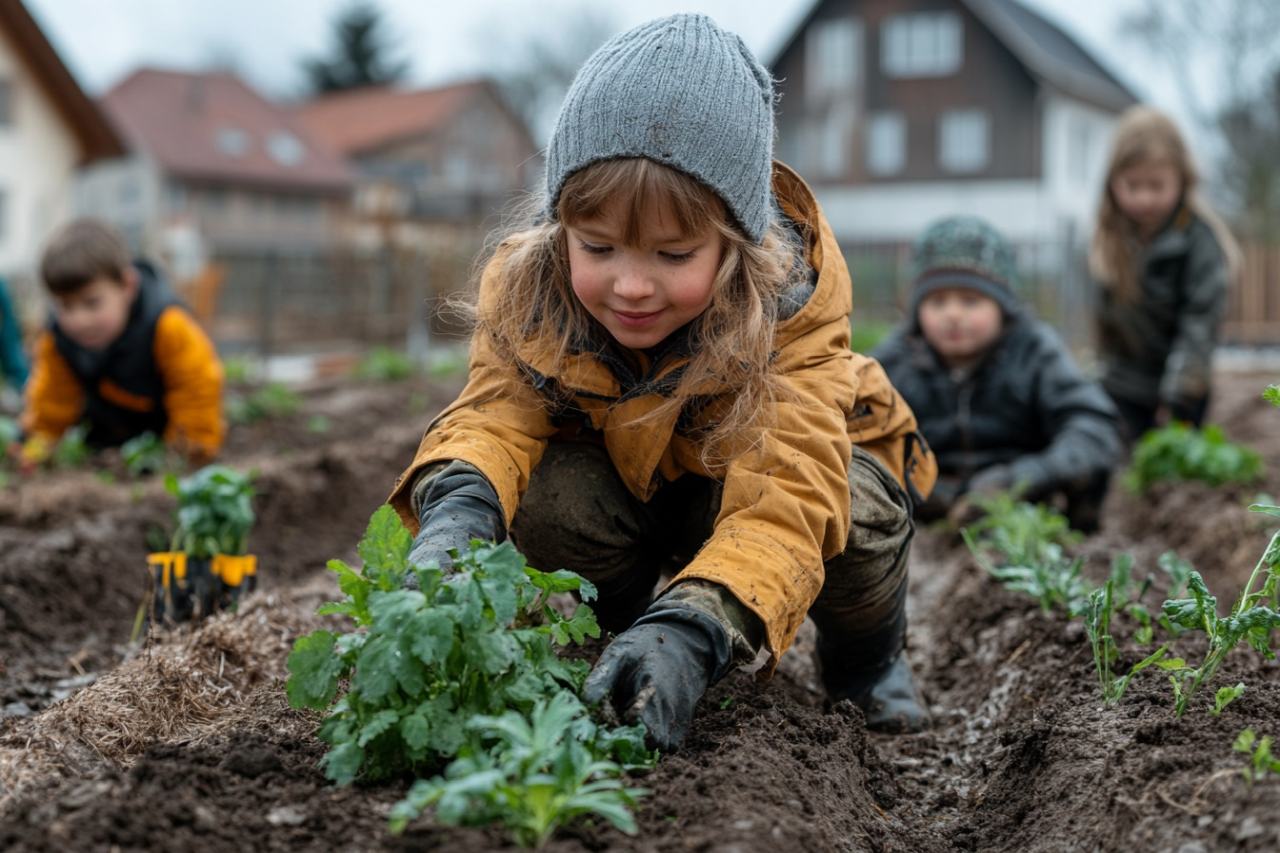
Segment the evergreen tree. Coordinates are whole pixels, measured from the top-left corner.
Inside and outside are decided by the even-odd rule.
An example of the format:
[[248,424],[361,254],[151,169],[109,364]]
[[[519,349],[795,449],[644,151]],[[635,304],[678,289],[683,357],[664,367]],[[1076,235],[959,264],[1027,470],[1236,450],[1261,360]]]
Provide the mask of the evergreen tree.
[[303,68],[311,91],[315,94],[325,94],[364,86],[389,84],[403,79],[408,69],[408,61],[390,56],[392,45],[385,31],[384,22],[380,9],[369,0],[356,0],[342,11],[333,23],[333,42],[328,56],[307,58],[303,62]]

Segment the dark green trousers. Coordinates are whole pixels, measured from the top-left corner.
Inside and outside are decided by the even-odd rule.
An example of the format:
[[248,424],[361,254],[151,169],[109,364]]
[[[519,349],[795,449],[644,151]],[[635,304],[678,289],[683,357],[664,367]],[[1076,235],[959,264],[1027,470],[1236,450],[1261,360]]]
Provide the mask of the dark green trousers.
[[[660,488],[647,504],[636,499],[621,482],[603,446],[585,442],[552,442],[535,470],[512,525],[511,536],[532,565],[542,570],[571,569],[596,584],[600,597],[593,605],[603,628],[615,632],[624,630],[649,607],[660,576],[678,573],[710,537],[720,508],[721,483],[689,474]],[[913,532],[909,499],[891,474],[869,454],[855,446],[849,472],[852,517],[848,542],[844,552],[826,561],[824,586],[809,613],[819,629],[819,657],[826,676],[835,676],[835,669],[862,671],[888,665],[904,643],[908,551]],[[703,608],[727,623],[732,636],[757,650],[764,635],[756,617],[717,584],[679,584],[669,592],[696,604],[719,591],[720,599]],[[740,641],[734,647],[747,652]]]

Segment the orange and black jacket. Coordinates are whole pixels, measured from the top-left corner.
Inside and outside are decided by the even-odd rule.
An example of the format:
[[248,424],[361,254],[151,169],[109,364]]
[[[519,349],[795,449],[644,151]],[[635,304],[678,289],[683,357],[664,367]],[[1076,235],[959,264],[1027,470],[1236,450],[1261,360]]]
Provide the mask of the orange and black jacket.
[[179,304],[149,264],[137,262],[140,285],[125,331],[103,351],[88,350],[68,338],[53,320],[37,342],[23,420],[26,435],[52,442],[70,427],[83,421],[89,425],[88,442],[95,446],[113,446],[148,431],[162,436],[167,444],[198,458],[211,458],[220,448],[226,431],[221,406],[223,371],[214,347],[191,315]]

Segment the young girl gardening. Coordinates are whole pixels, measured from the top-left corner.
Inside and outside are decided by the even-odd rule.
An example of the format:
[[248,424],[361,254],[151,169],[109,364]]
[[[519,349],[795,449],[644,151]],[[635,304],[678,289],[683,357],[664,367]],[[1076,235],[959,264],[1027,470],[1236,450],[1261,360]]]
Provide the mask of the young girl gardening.
[[1090,258],[1090,270],[1100,289],[1099,343],[1104,369],[1102,383],[1120,410],[1131,441],[1166,418],[1202,424],[1210,394],[1211,357],[1224,307],[1228,283],[1238,263],[1239,251],[1227,228],[1197,193],[1197,173],[1185,143],[1172,120],[1153,109],[1139,105],[1122,116],[1115,137]]
[[[535,567],[577,571],[598,586],[597,615],[614,637],[587,681],[587,697],[644,722],[655,744],[670,749],[685,738],[696,702],[710,684],[766,647],[775,666],[808,613],[818,626],[817,656],[828,695],[860,704],[871,727],[916,731],[928,722],[903,653],[911,494],[927,494],[935,476],[933,459],[917,438],[915,420],[876,362],[849,350],[850,279],[834,238],[805,182],[773,159],[772,80],[739,39],[703,16],[681,14],[648,23],[608,41],[580,70],[563,104],[548,152],[545,206],[532,224],[500,243],[481,276],[467,385],[459,398],[434,420],[389,500],[416,532],[414,560],[441,560],[473,538],[512,539]],[[654,600],[655,585],[667,573],[674,577]]]

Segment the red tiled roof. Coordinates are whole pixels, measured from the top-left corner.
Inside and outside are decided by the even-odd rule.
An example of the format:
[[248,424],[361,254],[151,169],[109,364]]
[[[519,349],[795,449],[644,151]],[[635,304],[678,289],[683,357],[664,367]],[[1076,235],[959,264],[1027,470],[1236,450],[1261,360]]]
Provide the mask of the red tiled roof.
[[312,191],[340,191],[348,188],[353,178],[343,160],[313,139],[286,108],[271,103],[234,75],[226,72],[194,73],[141,68],[113,87],[102,99],[104,109],[135,148],[152,156],[165,171],[185,178],[221,182],[266,185],[277,188]]
[[294,114],[316,139],[342,155],[349,156],[375,149],[392,142],[432,130],[450,119],[467,101],[489,88],[485,81],[475,80],[437,88],[407,91],[383,87],[368,87],[320,97],[298,107]]

